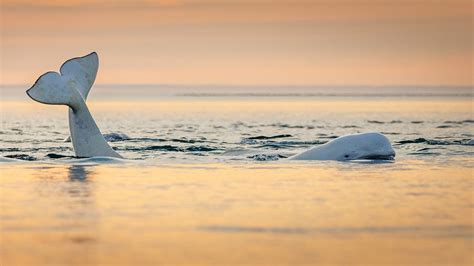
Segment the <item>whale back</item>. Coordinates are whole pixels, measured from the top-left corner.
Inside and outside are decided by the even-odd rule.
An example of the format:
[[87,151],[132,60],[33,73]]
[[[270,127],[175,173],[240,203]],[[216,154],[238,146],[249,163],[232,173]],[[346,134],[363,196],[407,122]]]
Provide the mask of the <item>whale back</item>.
[[393,159],[395,153],[388,139],[383,135],[379,133],[364,133],[360,134],[356,134],[341,136],[325,144],[313,148],[309,150],[291,157],[290,159],[297,160],[337,160],[342,161],[347,160],[370,159]]

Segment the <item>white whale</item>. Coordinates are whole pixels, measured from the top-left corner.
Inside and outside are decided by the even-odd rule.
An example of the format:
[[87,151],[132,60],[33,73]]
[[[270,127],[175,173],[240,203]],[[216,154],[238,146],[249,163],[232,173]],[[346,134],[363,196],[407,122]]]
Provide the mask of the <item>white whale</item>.
[[65,105],[69,106],[69,122],[70,134],[76,156],[81,157],[92,157],[101,156],[123,158],[110,147],[104,138],[96,124],[85,102],[89,92],[95,80],[98,68],[98,55],[94,52],[83,57],[74,58],[67,61],[60,67],[60,73],[54,72],[48,72],[39,77],[33,86],[27,90],[28,96],[40,103],[56,105]]
[[360,134],[355,134],[342,136],[332,140],[322,145],[317,146],[299,154],[293,156],[288,159],[293,160],[336,160],[340,161],[351,160],[374,159],[387,160],[393,160],[395,156],[395,152],[392,147],[388,139],[383,135],[379,133],[364,133]]
[[[27,95],[34,100],[44,104],[61,105],[69,105],[69,121],[70,135],[76,156],[81,157],[95,157],[100,156],[122,158],[119,154],[112,149],[104,138],[91,115],[85,101],[95,80],[98,68],[98,55],[94,52],[83,57],[74,58],[67,61],[60,67],[60,73],[54,72],[48,72],[39,77],[33,86],[27,90]],[[380,133],[364,133],[339,137],[325,144],[318,146],[289,158],[293,160],[346,160],[369,159],[394,159],[395,153],[388,139]]]

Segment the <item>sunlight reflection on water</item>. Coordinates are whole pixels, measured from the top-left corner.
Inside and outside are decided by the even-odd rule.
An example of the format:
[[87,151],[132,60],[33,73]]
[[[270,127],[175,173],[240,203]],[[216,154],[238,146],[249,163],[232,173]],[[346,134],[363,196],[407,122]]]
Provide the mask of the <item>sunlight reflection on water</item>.
[[321,163],[185,164],[161,164],[126,161],[122,163],[69,164],[7,163],[1,165],[0,192],[2,244],[2,259],[4,263],[31,264],[53,263],[73,265],[95,264],[198,263],[236,264],[255,263],[267,264],[328,263],[338,257],[341,263],[404,263],[467,264],[472,261],[472,240],[474,236],[471,213],[474,205],[472,198],[472,160],[461,159],[445,165],[432,165],[427,162],[400,160],[390,164],[367,164],[328,162]]

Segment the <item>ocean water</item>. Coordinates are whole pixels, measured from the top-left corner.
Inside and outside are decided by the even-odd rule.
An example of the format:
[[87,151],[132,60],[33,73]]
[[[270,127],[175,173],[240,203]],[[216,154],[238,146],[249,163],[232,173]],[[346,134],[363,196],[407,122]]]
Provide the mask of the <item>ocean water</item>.
[[[473,263],[473,184],[474,126],[472,88],[380,88],[368,87],[340,88],[279,87],[275,88],[206,87],[98,86],[91,91],[88,105],[99,127],[114,148],[127,159],[122,160],[103,158],[75,158],[71,143],[64,140],[69,136],[66,107],[41,105],[28,99],[22,87],[2,87],[0,146],[0,180],[1,265],[78,265],[197,264],[256,265],[340,264],[351,265],[409,264],[468,265]],[[321,161],[297,162],[286,160],[289,156],[347,133],[382,132],[390,139],[396,152],[395,161],[363,161],[343,162]]]
[[[126,158],[134,160],[144,160],[153,159],[172,162],[210,162],[278,160],[345,134],[376,131],[387,135],[394,145],[399,158],[405,158],[426,160],[447,159],[454,157],[467,158],[472,156],[474,142],[472,100],[467,88],[434,88],[430,91],[426,88],[416,89],[342,88],[312,89],[304,87],[293,90],[277,87],[272,94],[270,89],[255,88],[252,94],[249,88],[196,88],[192,90],[185,87],[174,88],[134,87],[126,88],[119,86],[93,88],[88,104],[99,127],[116,150]],[[69,159],[74,155],[71,144],[64,141],[68,136],[67,109],[63,106],[45,106],[32,101],[24,94],[24,87],[3,88],[2,100],[2,124],[0,150],[3,156],[34,161],[49,161]]]

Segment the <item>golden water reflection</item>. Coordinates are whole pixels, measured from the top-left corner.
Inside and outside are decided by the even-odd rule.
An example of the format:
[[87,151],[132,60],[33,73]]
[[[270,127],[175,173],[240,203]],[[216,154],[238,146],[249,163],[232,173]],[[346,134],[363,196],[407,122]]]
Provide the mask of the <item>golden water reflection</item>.
[[468,265],[473,263],[473,189],[472,160],[431,167],[426,161],[398,161],[392,164],[322,163],[300,164],[279,163],[253,164],[147,165],[129,164],[107,165],[50,165],[33,164],[1,165],[0,193],[1,215],[1,251],[2,265],[148,265],[168,264],[267,265],[329,264],[362,265],[401,264]]

